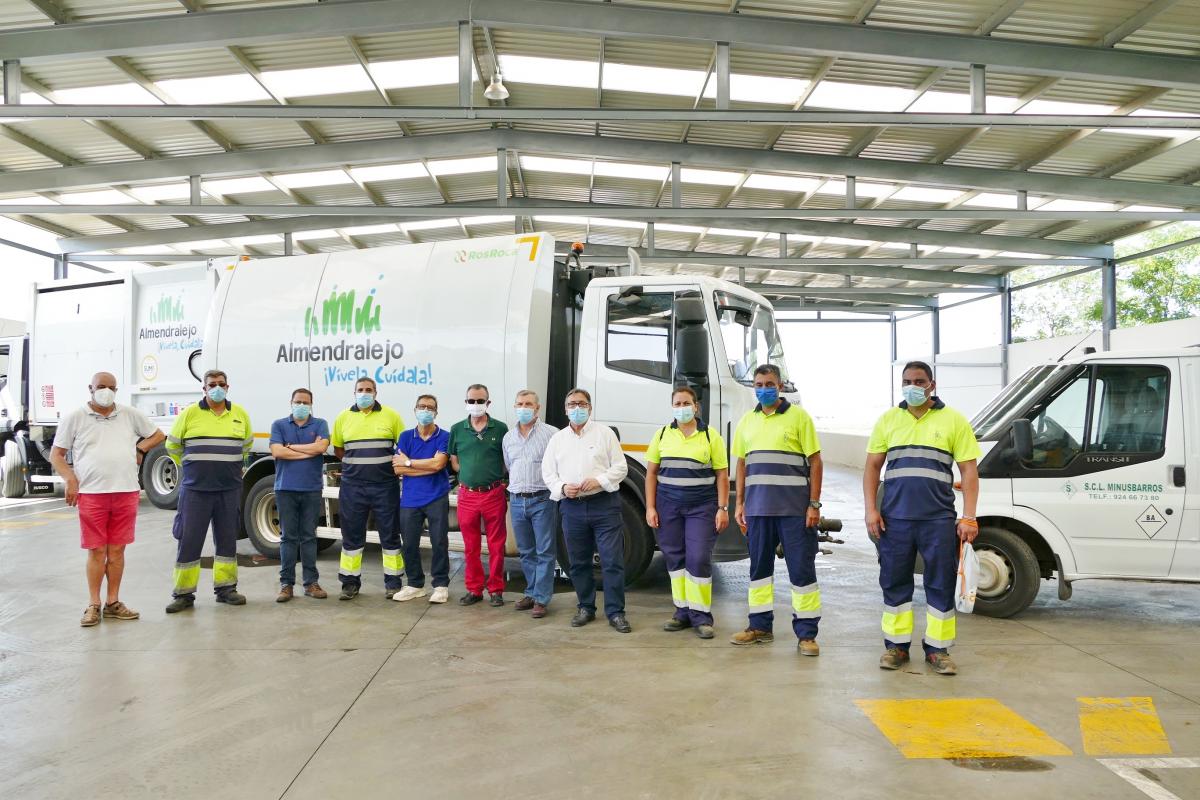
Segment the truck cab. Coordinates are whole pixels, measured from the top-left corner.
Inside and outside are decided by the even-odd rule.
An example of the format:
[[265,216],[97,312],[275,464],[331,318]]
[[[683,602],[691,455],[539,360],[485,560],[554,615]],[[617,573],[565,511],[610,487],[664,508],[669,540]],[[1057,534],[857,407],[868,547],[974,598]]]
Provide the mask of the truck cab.
[[979,538],[976,544],[981,570],[976,611],[1007,618],[1032,604],[1042,581],[1057,574],[1059,598],[1069,599],[1073,581],[1095,578],[1200,582],[1200,347],[1169,351],[1087,353],[1081,357],[1031,368],[999,395],[971,421],[985,453],[980,461]]

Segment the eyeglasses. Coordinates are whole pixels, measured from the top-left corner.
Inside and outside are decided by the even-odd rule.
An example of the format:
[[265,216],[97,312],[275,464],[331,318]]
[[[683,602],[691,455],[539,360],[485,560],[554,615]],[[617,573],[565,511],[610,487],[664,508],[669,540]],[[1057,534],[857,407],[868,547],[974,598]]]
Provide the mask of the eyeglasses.
[[590,403],[583,401],[571,401],[566,404],[566,409],[583,408],[590,408]]
[[436,412],[437,411],[436,407],[425,405],[419,405],[415,407],[415,410],[420,411],[425,411]]
[[471,405],[483,405],[487,404],[491,401],[487,399],[476,399],[466,398],[465,403]]

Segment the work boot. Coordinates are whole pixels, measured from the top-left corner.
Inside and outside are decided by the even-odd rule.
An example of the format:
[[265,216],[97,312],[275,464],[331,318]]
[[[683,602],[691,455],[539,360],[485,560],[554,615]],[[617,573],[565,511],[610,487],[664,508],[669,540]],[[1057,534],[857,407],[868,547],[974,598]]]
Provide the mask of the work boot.
[[893,647],[888,649],[879,659],[879,668],[889,670],[898,670],[911,659],[908,651],[900,648]]
[[958,672],[956,665],[949,655],[944,652],[936,652],[926,655],[926,661],[932,668],[935,673],[941,675],[954,675]]
[[391,600],[395,599],[396,595],[402,590],[398,588],[385,588],[385,597],[387,600]]
[[354,599],[359,593],[360,588],[358,585],[344,584],[339,595],[339,600],[346,601]]
[[141,617],[139,613],[129,608],[122,602],[118,600],[105,605],[103,611],[104,618],[111,618],[121,620],[135,620]]
[[317,599],[326,599],[328,596],[327,592],[317,583],[315,582],[304,587],[304,594],[305,596]]
[[619,612],[611,616],[609,619],[610,626],[620,633],[631,633],[632,629],[624,613]]
[[80,622],[81,627],[90,627],[99,624],[101,620],[101,607],[98,605],[89,605],[85,610]]
[[764,631],[751,628],[747,629],[734,635],[730,640],[731,643],[738,646],[750,645],[760,643],[769,643],[773,642],[773,633],[768,631]]
[[695,628],[696,635],[701,639],[713,639],[715,635],[713,625],[701,624]]
[[289,601],[293,598],[294,592],[294,587],[290,584],[281,584],[279,591],[276,598],[276,603],[284,603]]
[[815,640],[809,639],[801,639],[798,643],[798,650],[801,655],[814,657],[819,656],[820,652],[819,646]]
[[579,608],[569,624],[573,627],[581,627],[589,623],[595,619],[595,612],[583,608]]
[[237,606],[246,605],[246,597],[235,590],[230,590],[216,596],[216,602]]
[[691,627],[691,623],[689,619],[682,619],[671,617],[663,626],[663,630],[669,632],[676,632]]
[[547,614],[547,606],[539,603],[534,603],[531,613],[531,617],[535,619],[543,619]]
[[489,605],[492,607],[503,607],[504,602],[502,593],[489,593]]
[[171,603],[166,607],[165,612],[169,614],[177,613],[194,607],[194,596],[190,595],[175,597]]
[[514,610],[519,611],[526,611],[530,610],[534,607],[535,603],[534,599],[527,594],[515,603]]
[[468,591],[464,596],[460,598],[459,603],[462,606],[469,606],[481,602],[483,598],[482,594],[475,594]]

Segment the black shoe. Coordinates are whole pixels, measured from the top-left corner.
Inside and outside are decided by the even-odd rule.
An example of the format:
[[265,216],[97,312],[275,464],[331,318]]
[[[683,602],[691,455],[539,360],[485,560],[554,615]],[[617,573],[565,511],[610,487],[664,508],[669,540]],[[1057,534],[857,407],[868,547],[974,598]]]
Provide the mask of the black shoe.
[[581,627],[589,623],[595,619],[595,611],[579,608],[570,623],[571,627]]
[[175,597],[172,602],[165,608],[165,613],[172,614],[191,609],[194,607],[194,597],[190,595]]
[[504,604],[502,593],[491,593],[489,596],[489,605],[492,607],[502,607]]
[[690,619],[686,620],[682,620],[673,617],[663,624],[663,630],[669,632],[676,632],[691,627],[691,623]]
[[473,605],[482,601],[484,597],[480,594],[474,594],[469,592],[459,599],[459,604],[462,606],[468,606]]
[[339,598],[339,599],[344,601],[353,599],[357,596],[361,588],[357,585],[343,584]]
[[632,629],[626,618],[625,613],[619,613],[612,615],[609,619],[610,626],[620,633],[631,633]]
[[216,602],[221,603],[238,606],[247,604],[245,596],[233,590],[229,590],[220,594],[216,595]]

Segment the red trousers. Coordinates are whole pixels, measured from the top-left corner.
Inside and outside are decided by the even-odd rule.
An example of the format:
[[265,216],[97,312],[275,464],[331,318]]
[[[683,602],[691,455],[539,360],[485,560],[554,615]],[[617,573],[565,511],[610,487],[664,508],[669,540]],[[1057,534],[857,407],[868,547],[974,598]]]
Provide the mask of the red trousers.
[[489,566],[486,585],[488,592],[493,594],[502,593],[505,587],[504,574],[504,557],[507,534],[506,524],[507,502],[506,487],[502,484],[485,491],[474,491],[462,486],[458,494],[457,516],[464,543],[465,557],[465,583],[467,591],[476,595],[482,595],[485,583],[481,555],[481,526],[486,531],[489,553]]

